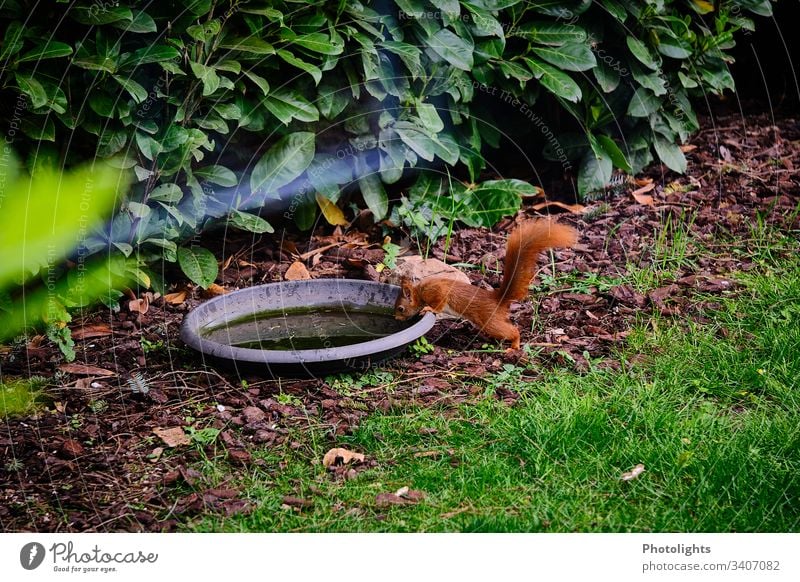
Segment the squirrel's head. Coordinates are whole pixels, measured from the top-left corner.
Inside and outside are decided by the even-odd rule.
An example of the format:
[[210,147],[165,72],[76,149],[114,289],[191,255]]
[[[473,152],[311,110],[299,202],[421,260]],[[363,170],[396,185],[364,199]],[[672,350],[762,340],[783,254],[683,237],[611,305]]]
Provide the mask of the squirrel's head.
[[394,317],[398,320],[406,320],[415,315],[418,311],[414,306],[414,290],[413,285],[409,279],[403,278],[400,285],[401,289],[395,304]]

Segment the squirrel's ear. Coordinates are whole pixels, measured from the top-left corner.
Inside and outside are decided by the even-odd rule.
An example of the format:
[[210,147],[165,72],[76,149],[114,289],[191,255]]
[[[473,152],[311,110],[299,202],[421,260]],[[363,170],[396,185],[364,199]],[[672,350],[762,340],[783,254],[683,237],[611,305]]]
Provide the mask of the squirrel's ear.
[[408,278],[404,277],[401,281],[401,289],[402,294],[405,298],[410,299],[412,295],[412,284]]

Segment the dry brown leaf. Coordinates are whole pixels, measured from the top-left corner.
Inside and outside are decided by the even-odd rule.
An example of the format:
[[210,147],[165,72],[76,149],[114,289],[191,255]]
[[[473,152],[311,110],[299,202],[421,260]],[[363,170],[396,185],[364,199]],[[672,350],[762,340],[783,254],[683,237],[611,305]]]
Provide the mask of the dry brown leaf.
[[295,243],[289,240],[281,240],[280,245],[280,250],[291,256],[295,256],[299,255],[299,251]]
[[348,220],[346,219],[342,210],[336,204],[320,193],[316,193],[316,200],[323,215],[328,223],[335,226],[339,225],[343,226],[348,224]]
[[698,146],[693,144],[685,144],[680,146],[679,145],[680,150],[685,153],[690,152],[696,149],[697,149]]
[[67,364],[63,364],[58,368],[62,371],[75,375],[97,376],[99,377],[112,376],[116,375],[115,372],[94,366],[77,363],[71,363]]
[[164,297],[165,302],[172,305],[179,305],[185,302],[187,295],[187,290],[184,289],[173,293],[166,294]]
[[141,314],[145,314],[148,312],[150,303],[146,296],[141,298],[129,301],[128,306],[129,311],[133,312],[137,312]]
[[224,271],[228,269],[234,257],[233,255],[229,255],[227,259],[225,261],[220,268],[220,271]]
[[184,431],[182,427],[178,426],[179,427],[164,428],[158,427],[153,429],[153,433],[157,436],[169,447],[174,447],[188,445],[192,443],[189,437]]
[[645,194],[655,188],[655,183],[651,182],[631,192],[632,196],[638,204],[653,206],[654,204],[653,196]]
[[307,269],[303,263],[299,261],[295,261],[289,268],[286,272],[284,276],[285,280],[290,281],[303,280],[307,280],[311,278],[311,277]]
[[341,246],[342,242],[334,242],[329,244],[328,244],[299,255],[300,260],[304,261],[316,255],[324,252],[332,248],[336,247]]
[[225,288],[218,284],[212,283],[208,288],[203,291],[203,297],[213,297],[225,294],[228,292]]
[[338,464],[345,465],[351,462],[358,463],[363,463],[366,457],[362,454],[353,452],[343,448],[333,448],[324,455],[322,463],[326,469]]
[[554,206],[567,210],[574,214],[579,214],[584,212],[586,208],[584,205],[578,204],[573,204],[571,205],[556,201],[546,201],[534,205],[530,208],[537,211]]
[[72,338],[77,340],[101,337],[107,336],[113,333],[109,325],[105,324],[94,324],[92,325],[87,325],[78,327],[72,330]]
[[640,476],[645,470],[644,464],[638,464],[629,471],[622,474],[620,479],[624,481],[629,481],[634,479]]

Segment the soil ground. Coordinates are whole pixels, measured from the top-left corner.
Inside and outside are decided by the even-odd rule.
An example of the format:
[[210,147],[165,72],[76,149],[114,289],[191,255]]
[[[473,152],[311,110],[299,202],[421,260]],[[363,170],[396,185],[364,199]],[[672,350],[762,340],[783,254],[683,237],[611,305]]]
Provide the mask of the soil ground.
[[[39,335],[0,348],[2,381],[39,376],[45,379],[43,406],[32,416],[8,418],[0,429],[0,530],[5,531],[172,531],[201,515],[247,513],[250,504],[235,487],[205,488],[195,467],[208,454],[223,452],[232,476],[255,463],[253,450],[285,444],[311,423],[326,430],[334,447],[335,437],[352,431],[366,415],[406,401],[417,406],[455,406],[471,399],[468,387],[455,390],[441,377],[442,369],[476,377],[498,372],[505,363],[533,357],[540,361],[542,374],[557,366],[582,371],[590,360],[612,368],[620,366],[614,355],[641,313],[700,320],[714,295],[736,291],[730,273],[751,268],[746,248],[736,242],[752,238],[754,226],[763,221],[782,230],[797,229],[800,194],[800,122],[796,117],[734,113],[702,120],[704,129],[692,138],[687,151],[690,171],[682,177],[654,164],[640,178],[652,178],[655,187],[635,200],[631,193],[638,185],[623,184],[588,204],[582,213],[563,212],[558,219],[576,226],[581,233],[579,248],[556,251],[550,264],[543,262],[532,300],[519,304],[512,314],[531,350],[507,355],[464,322],[442,321],[426,336],[436,350],[417,358],[407,354],[384,364],[393,374],[391,391],[380,385],[354,399],[334,390],[325,378],[275,381],[209,367],[177,338],[184,314],[206,298],[190,287],[184,300],[125,301],[119,313],[96,309],[72,321],[78,359],[66,366],[57,347]],[[202,242],[215,252],[222,266],[218,283],[228,290],[282,279],[297,254],[312,253],[306,262],[312,277],[375,278],[382,236],[376,227],[339,235],[331,232],[279,237],[213,236]],[[498,285],[497,265],[511,219],[489,231],[466,229],[456,232],[445,255],[442,241],[431,250],[432,257],[485,267],[468,271],[475,284]],[[153,432],[182,426],[195,446],[169,446],[170,434]],[[715,248],[715,258],[691,260],[691,239]],[[641,286],[619,283],[634,271],[642,275],[659,273]],[[513,406],[516,394],[499,386],[495,397]],[[215,435],[213,450],[201,445],[208,434]],[[327,251],[311,253],[333,243]],[[523,214],[537,214],[528,206]]]

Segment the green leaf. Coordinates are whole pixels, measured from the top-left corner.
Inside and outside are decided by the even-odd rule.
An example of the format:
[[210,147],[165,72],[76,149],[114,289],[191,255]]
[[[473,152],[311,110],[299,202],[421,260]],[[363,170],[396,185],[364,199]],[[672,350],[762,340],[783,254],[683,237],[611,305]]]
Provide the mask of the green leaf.
[[234,209],[228,216],[228,223],[239,229],[258,234],[267,233],[273,233],[274,229],[271,224],[261,217],[250,213],[244,212]]
[[282,138],[266,152],[256,164],[250,178],[251,190],[263,190],[269,193],[274,193],[281,187],[287,185],[302,174],[308,167],[313,159],[315,151],[315,134],[310,132],[296,132]]
[[21,92],[25,94],[30,98],[32,107],[36,109],[45,105],[48,103],[48,96],[43,86],[37,79],[32,76],[28,76],[17,73],[15,73],[15,79]]
[[263,102],[264,106],[283,123],[286,125],[293,119],[304,122],[314,122],[319,120],[319,112],[315,107],[296,90],[292,90],[280,89],[273,92],[268,95]]
[[139,83],[128,78],[122,77],[117,75],[113,75],[113,78],[130,94],[136,104],[141,103],[147,99],[148,93]]
[[535,47],[532,49],[534,53],[544,60],[563,70],[574,71],[578,72],[589,70],[596,66],[596,59],[590,48],[587,44],[571,43],[555,47]]
[[101,117],[112,118],[114,114],[115,102],[113,98],[107,94],[98,90],[89,93],[88,102],[91,109]]
[[64,43],[55,41],[49,41],[44,44],[41,44],[17,59],[18,63],[29,61],[38,61],[46,59],[57,58],[71,55],[73,51],[72,47]]
[[388,197],[378,173],[371,172],[370,168],[364,168],[365,173],[359,177],[358,182],[362,195],[367,206],[372,213],[376,222],[382,220],[386,215],[388,211]]
[[96,154],[101,158],[108,158],[116,154],[122,150],[127,143],[128,137],[128,132],[123,130],[114,130],[107,127],[99,137]]
[[603,60],[599,60],[597,67],[593,69],[593,72],[598,84],[604,93],[611,93],[618,87],[621,77],[619,71],[606,64]]
[[181,53],[172,46],[155,44],[141,48],[131,53],[123,54],[120,59],[120,67],[134,67],[146,64],[154,63],[158,63],[180,59]]
[[196,246],[179,248],[177,252],[178,258],[178,262],[184,274],[193,282],[203,288],[207,288],[213,283],[217,276],[218,272],[218,265],[215,257],[210,251],[202,247]]
[[213,67],[207,66],[198,62],[190,61],[190,67],[195,76],[202,82],[203,86],[202,96],[208,96],[215,92],[220,87],[220,78]]
[[232,187],[238,185],[238,180],[234,172],[220,165],[212,165],[194,170],[193,174],[197,177],[206,181],[225,187]]
[[13,21],[8,24],[3,38],[2,49],[0,49],[0,63],[5,63],[12,56],[20,51],[24,45],[22,38],[25,29],[21,23],[17,21]]
[[430,0],[431,3],[437,8],[441,10],[442,14],[451,19],[455,19],[459,17],[460,13],[460,5],[458,0]]
[[155,201],[167,203],[177,203],[182,199],[183,193],[181,189],[177,184],[171,183],[166,183],[158,186],[152,190],[149,196],[150,199]]
[[435,134],[438,133],[444,129],[444,124],[439,115],[436,108],[433,104],[418,102],[416,106],[417,113],[424,127],[430,132]]
[[39,115],[35,116],[22,118],[20,126],[22,130],[26,135],[34,140],[55,142],[55,127],[52,116],[46,116]]
[[398,56],[403,63],[408,68],[413,80],[424,74],[424,70],[421,64],[421,58],[422,52],[416,46],[402,42],[396,41],[388,40],[381,43],[381,47]]
[[129,201],[127,204],[127,210],[136,218],[143,219],[147,217],[151,214],[152,210],[148,205],[141,203],[133,201]]
[[643,42],[632,36],[627,36],[626,42],[632,54],[644,65],[653,70],[656,70],[660,67],[658,62],[649,49]]
[[529,189],[533,187],[519,180],[490,180],[483,183],[473,190],[466,192],[465,204],[467,205],[467,213],[472,223],[477,226],[491,227],[504,217],[513,215],[519,210],[521,203],[520,189],[524,188]]
[[244,75],[254,83],[261,91],[264,96],[268,95],[269,91],[269,85],[266,79],[250,71],[244,71]]
[[394,124],[394,128],[401,140],[418,155],[427,161],[433,161],[436,153],[436,148],[431,137],[418,126],[408,121],[399,121]]
[[271,44],[255,36],[248,37],[238,37],[227,39],[219,45],[221,48],[259,55],[270,55],[275,54],[275,49]]
[[327,55],[340,55],[344,50],[344,45],[332,42],[331,38],[325,34],[316,32],[295,37],[291,41],[290,45],[298,45],[311,51]]
[[600,135],[595,136],[596,143],[591,144],[596,153],[595,147],[599,146],[603,151],[611,160],[615,167],[619,168],[626,172],[632,172],[630,165],[618,145],[608,136],[600,134]]
[[569,101],[576,103],[581,99],[582,95],[581,89],[575,81],[567,74],[558,69],[547,64],[532,58],[524,58],[525,62],[531,70],[533,74],[546,89],[558,96]]
[[522,36],[533,42],[539,44],[557,46],[572,43],[585,43],[588,37],[586,31],[582,28],[574,24],[570,24],[544,21],[534,21],[515,28],[512,32],[512,36]]
[[402,12],[415,18],[422,18],[425,13],[425,8],[423,0],[396,0],[396,3]]
[[145,12],[141,11],[134,14],[132,19],[128,22],[118,21],[111,24],[113,26],[129,33],[149,33],[158,31],[155,21]]
[[635,92],[630,102],[628,109],[628,115],[635,117],[647,117],[661,107],[661,100],[647,89],[640,87]]
[[603,190],[610,180],[613,172],[612,158],[603,151],[599,157],[594,150],[589,149],[584,156],[579,169],[578,180],[578,192],[581,197],[595,191]]
[[668,167],[674,171],[680,173],[685,173],[687,166],[687,161],[683,153],[678,145],[656,134],[653,144],[656,152],[659,158]]
[[70,7],[68,14],[74,19],[82,24],[94,25],[109,24],[121,21],[132,21],[133,17],[133,13],[129,8],[99,3],[88,7],[78,6]]
[[448,29],[442,29],[426,40],[429,47],[436,53],[456,68],[466,71],[470,71],[473,66],[473,52],[474,46],[463,39]]
[[289,64],[310,74],[314,80],[316,85],[320,83],[323,74],[319,68],[298,58],[288,51],[280,48],[277,53],[279,57]]

